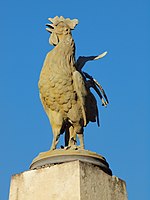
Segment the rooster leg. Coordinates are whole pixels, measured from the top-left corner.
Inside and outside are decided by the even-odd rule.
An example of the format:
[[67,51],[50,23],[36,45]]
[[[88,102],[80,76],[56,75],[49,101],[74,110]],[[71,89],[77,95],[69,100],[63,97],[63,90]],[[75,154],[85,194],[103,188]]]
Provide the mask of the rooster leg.
[[69,143],[70,135],[69,130],[69,126],[67,126],[65,132],[65,147],[68,147]]
[[78,133],[79,142],[80,142],[79,148],[82,149],[84,149],[84,137],[83,133]]
[[70,136],[69,143],[69,147],[72,147],[76,145],[76,132],[74,130],[73,126],[70,126],[69,130]]
[[55,150],[57,145],[59,141],[60,133],[61,128],[60,127],[56,127],[54,128],[53,129],[53,142],[52,143],[51,150]]

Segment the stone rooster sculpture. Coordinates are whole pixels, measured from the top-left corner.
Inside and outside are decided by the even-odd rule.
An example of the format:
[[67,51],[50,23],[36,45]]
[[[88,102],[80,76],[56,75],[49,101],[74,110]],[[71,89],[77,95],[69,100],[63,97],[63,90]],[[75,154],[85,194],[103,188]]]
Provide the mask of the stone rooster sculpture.
[[[71,32],[75,27],[78,23],[78,19],[72,19],[55,16],[57,17],[52,18],[48,18],[51,24],[47,24],[47,31],[51,33],[50,39],[49,40],[50,44],[55,46],[47,55],[45,59],[43,67],[40,75],[39,84],[40,98],[45,111],[50,121],[52,127],[53,135],[53,140],[51,150],[56,149],[57,144],[59,140],[59,136],[65,132],[65,148],[72,148],[74,149],[79,148],[84,149],[84,145],[83,134],[84,128],[90,121],[95,122],[97,118],[98,126],[99,124],[97,103],[93,94],[91,93],[90,88],[93,87],[102,100],[102,105],[106,106],[108,104],[108,100],[103,89],[102,88],[99,83],[88,74],[82,71],[84,64],[89,60],[93,60],[98,59],[105,56],[106,52],[98,56],[81,57],[75,62],[75,44]],[[78,136],[80,145],[78,148],[76,145],[76,138]]]

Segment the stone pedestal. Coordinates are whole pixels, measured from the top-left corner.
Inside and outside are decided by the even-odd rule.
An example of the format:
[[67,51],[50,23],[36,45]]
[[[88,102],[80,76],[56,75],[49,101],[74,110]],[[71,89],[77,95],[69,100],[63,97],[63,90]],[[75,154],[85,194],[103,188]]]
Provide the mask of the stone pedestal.
[[27,171],[13,176],[11,182],[10,193],[9,200],[127,200],[127,196],[125,182],[114,176],[109,175],[103,171],[100,167],[89,163],[77,160],[77,161],[68,162],[54,165],[48,167]]

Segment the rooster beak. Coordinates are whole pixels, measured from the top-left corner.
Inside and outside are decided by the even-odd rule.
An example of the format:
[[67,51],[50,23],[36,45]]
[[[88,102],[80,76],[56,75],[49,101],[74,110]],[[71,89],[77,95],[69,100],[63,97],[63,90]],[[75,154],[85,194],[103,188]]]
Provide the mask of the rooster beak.
[[47,27],[46,30],[51,33],[54,29],[55,26],[52,24],[46,24]]

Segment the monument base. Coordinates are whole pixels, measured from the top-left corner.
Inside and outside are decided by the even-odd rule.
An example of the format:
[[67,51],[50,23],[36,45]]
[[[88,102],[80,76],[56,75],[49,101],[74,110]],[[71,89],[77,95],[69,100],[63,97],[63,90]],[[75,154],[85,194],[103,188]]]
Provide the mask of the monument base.
[[46,167],[50,166],[54,164],[58,164],[62,163],[67,162],[78,160],[96,165],[98,166],[104,171],[110,175],[112,175],[112,171],[109,169],[109,165],[104,157],[94,152],[87,150],[82,149],[84,150],[79,149],[75,150],[67,149],[68,150],[62,149],[55,149],[57,150],[52,150],[45,152],[40,153],[32,162],[30,169],[38,169],[42,167]]
[[20,174],[15,175],[12,177],[10,191],[9,200],[47,200],[45,199],[54,200],[69,200],[67,199],[76,200],[127,200],[127,196],[125,182],[114,176],[111,176],[101,170],[100,167],[86,162],[78,161],[72,161],[74,162],[69,162],[55,165],[48,167],[27,171]]

